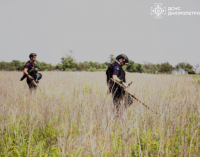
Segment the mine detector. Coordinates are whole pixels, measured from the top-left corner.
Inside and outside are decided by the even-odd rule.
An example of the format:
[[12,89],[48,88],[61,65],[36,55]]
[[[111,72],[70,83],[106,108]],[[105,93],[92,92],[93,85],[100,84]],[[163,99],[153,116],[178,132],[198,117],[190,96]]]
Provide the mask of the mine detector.
[[125,91],[126,92],[131,96],[131,98],[135,99],[137,101],[143,105],[145,107],[152,112],[157,115],[160,115],[156,112],[155,112],[142,102],[133,95],[130,93],[126,91],[127,88],[131,86],[130,85],[134,82],[130,82],[128,85],[128,86],[126,89],[125,86],[111,78],[109,79],[114,82],[114,85],[116,83],[117,84],[125,90]]

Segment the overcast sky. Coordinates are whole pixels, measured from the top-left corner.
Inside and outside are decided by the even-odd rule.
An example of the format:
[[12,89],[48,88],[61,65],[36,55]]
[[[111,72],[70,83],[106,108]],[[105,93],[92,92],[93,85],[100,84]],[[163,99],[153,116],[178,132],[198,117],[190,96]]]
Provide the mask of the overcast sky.
[[27,61],[28,57],[31,52],[37,53],[37,59],[54,65],[60,62],[60,58],[73,50],[73,56],[78,62],[87,61],[92,61],[103,62],[107,61],[110,54],[117,55],[121,53],[127,54],[130,59],[138,63],[148,62],[155,63],[169,62],[174,65],[180,62],[188,62],[194,65],[200,62],[200,16],[171,16],[163,15],[163,18],[159,20],[154,18],[151,14],[151,7],[155,7],[154,4],[159,2],[163,4],[163,7],[180,7],[182,11],[200,11],[200,1],[194,0],[164,0],[160,1],[154,0],[150,0],[146,1],[142,0],[0,0],[0,60],[7,61],[18,60]]

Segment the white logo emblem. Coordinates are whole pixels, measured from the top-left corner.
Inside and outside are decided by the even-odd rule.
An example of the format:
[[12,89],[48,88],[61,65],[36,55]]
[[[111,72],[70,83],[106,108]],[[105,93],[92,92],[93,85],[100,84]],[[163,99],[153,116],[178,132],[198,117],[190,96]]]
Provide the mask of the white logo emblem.
[[155,3],[154,6],[155,4],[155,8],[151,7],[151,15],[155,14],[155,17],[153,18],[158,19],[162,19],[162,14],[165,15],[166,15],[166,7],[160,8],[162,7],[162,3]]

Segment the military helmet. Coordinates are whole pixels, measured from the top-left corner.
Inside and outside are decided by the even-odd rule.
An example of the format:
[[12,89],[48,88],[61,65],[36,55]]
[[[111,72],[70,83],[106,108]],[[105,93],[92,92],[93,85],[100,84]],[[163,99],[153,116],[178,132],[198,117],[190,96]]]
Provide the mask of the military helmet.
[[29,56],[30,60],[32,58],[30,57],[37,56],[36,53],[31,53]]
[[121,54],[117,56],[116,59],[117,60],[121,59],[121,58],[125,59],[125,62],[128,63],[129,62],[129,58],[124,54]]

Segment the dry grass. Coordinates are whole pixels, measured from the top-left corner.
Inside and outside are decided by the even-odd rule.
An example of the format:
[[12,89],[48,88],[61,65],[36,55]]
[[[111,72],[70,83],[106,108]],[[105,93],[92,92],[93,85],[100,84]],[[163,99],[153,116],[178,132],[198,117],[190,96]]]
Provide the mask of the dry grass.
[[30,97],[26,81],[20,82],[22,73],[14,72],[0,72],[0,156],[200,156],[200,119],[199,115],[200,109],[200,87],[196,78],[188,77],[178,77],[170,75],[127,74],[127,81],[133,80],[133,85],[128,90],[154,110],[160,113],[162,116],[157,116],[135,101],[133,105],[116,118],[113,108],[112,97],[106,94],[107,90],[105,78],[105,73],[101,72],[43,72],[43,78],[40,82],[40,88],[43,89]]

